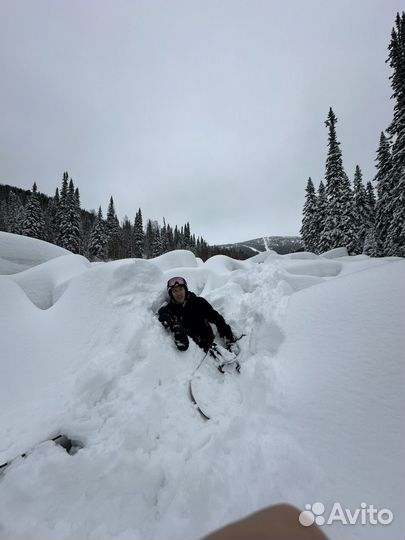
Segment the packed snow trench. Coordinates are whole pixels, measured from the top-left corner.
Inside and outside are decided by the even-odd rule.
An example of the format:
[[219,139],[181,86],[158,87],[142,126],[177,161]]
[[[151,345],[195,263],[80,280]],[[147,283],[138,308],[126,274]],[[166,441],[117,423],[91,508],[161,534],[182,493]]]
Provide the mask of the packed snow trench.
[[[319,256],[307,252],[281,256],[269,250],[243,262],[217,255],[204,263],[188,251],[172,252],[152,260],[131,259],[95,264],[43,242],[0,232],[0,464],[9,463],[0,470],[0,538],[63,538],[176,539],[199,538],[219,527],[269,505],[286,501],[304,510],[305,505],[321,501],[328,509],[336,502],[353,511],[363,503],[392,511],[394,517],[390,525],[335,522],[322,528],[328,538],[403,538],[404,515],[404,260],[399,258],[372,259],[365,256],[348,257],[344,248]],[[188,390],[189,380],[204,354],[193,342],[187,352],[179,352],[155,315],[166,298],[166,280],[175,275],[184,276],[193,292],[205,297],[228,321],[236,333],[247,334],[241,341],[241,374],[228,374],[216,417],[206,421],[191,402]],[[69,452],[51,440],[61,433],[73,441],[75,451]]]

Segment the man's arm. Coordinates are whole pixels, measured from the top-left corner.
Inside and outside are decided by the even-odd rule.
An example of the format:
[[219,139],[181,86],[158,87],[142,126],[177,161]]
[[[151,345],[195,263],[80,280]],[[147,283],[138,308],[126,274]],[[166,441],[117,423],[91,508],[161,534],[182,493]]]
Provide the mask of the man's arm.
[[234,341],[235,339],[231,327],[226,323],[224,318],[219,312],[214,309],[208,301],[201,297],[199,297],[203,309],[205,313],[205,316],[209,322],[215,324],[221,337],[225,338],[230,341]]
[[185,331],[179,322],[176,316],[170,309],[168,304],[161,307],[158,312],[158,319],[166,329],[171,331],[174,335],[175,344],[179,350],[184,351],[188,349],[189,343],[187,335]]
[[300,510],[288,504],[278,504],[267,508],[239,521],[233,523],[206,536],[203,540],[329,540],[315,523],[309,526],[304,526],[299,522]]
[[170,309],[168,304],[165,304],[159,309],[158,314],[158,318],[159,320],[165,328],[173,331],[173,327],[178,321],[177,322],[177,318],[175,315]]

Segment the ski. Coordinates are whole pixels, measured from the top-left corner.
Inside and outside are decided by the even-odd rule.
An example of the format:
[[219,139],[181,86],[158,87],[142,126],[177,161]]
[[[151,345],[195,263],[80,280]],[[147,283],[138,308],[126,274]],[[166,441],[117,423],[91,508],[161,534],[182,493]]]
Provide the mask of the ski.
[[209,416],[205,413],[203,411],[199,406],[194,396],[192,388],[192,382],[190,379],[189,384],[189,393],[190,397],[195,409],[197,410],[204,419],[205,420],[210,420],[210,416]]
[[[74,441],[65,435],[64,434],[60,434],[48,440],[53,441],[56,445],[60,446],[66,450],[66,452],[72,455],[77,452],[77,450],[84,446],[78,441]],[[31,452],[33,448],[26,452],[0,465],[0,474],[4,472],[6,468],[10,465],[19,457],[25,458]],[[41,442],[46,442],[45,440]]]
[[238,360],[238,356],[218,344],[214,343],[211,347],[205,354],[193,373],[189,381],[189,397],[195,409],[197,409],[204,420],[210,420],[213,415],[210,411],[215,410],[211,403],[223,399],[218,393],[223,394],[224,388],[227,388],[225,396],[230,391],[234,400],[238,390],[228,381],[228,377],[235,373],[240,374],[240,364]]

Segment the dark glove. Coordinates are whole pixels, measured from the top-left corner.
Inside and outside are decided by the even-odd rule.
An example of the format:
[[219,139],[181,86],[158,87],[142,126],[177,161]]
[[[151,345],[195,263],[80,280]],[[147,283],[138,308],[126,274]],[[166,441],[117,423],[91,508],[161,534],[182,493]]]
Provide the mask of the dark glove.
[[225,347],[231,352],[237,356],[240,352],[240,348],[237,342],[239,338],[236,338],[233,333],[231,328],[228,324],[224,336]]
[[233,334],[232,330],[230,326],[226,324],[222,330],[222,333],[221,330],[219,332],[221,336],[226,341],[228,341],[232,343],[236,341],[236,339]]
[[226,349],[233,353],[233,354],[238,355],[240,352],[240,348],[238,344],[236,338],[235,340],[234,336],[232,340],[225,338],[225,345]]
[[178,325],[177,325],[173,327],[173,328],[175,344],[180,351],[184,351],[188,349],[189,343],[188,337],[186,333],[182,327]]

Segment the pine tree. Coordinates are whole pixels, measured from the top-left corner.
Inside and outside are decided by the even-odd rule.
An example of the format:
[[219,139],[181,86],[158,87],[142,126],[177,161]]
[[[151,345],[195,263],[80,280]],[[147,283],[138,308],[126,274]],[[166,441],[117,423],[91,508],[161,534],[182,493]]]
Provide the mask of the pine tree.
[[176,224],[174,231],[174,248],[175,250],[180,249],[182,249],[182,237],[180,232],[178,229],[177,225]]
[[356,165],[354,177],[353,190],[354,218],[354,225],[356,233],[356,240],[353,249],[353,253],[358,254],[363,253],[364,244],[366,236],[369,230],[368,216],[367,199],[366,190],[362,181],[362,173],[359,165]]
[[59,198],[59,191],[56,187],[55,196],[49,199],[48,204],[47,210],[45,214],[45,237],[46,241],[56,244],[58,237],[59,226],[57,220],[58,216]]
[[6,201],[1,199],[0,204],[0,231],[4,231],[7,232],[7,208]]
[[115,210],[113,198],[111,195],[110,199],[107,214],[105,226],[105,232],[107,236],[107,257],[110,259],[116,259],[119,257],[120,247],[120,240],[121,232],[119,222]]
[[325,125],[329,128],[328,143],[328,153],[326,163],[326,170],[325,174],[327,202],[327,211],[325,223],[321,233],[321,242],[328,250],[338,247],[347,246],[350,251],[353,244],[353,220],[352,198],[351,194],[350,183],[343,167],[342,155],[336,133],[336,127],[337,119],[331,107]]
[[67,208],[68,186],[69,181],[68,172],[63,172],[62,187],[60,193],[59,201],[57,206],[56,217],[56,221],[58,229],[57,242],[58,245],[63,247],[64,241],[64,234],[63,225],[66,221]]
[[372,184],[369,180],[367,183],[366,190],[366,196],[368,215],[368,219],[370,223],[374,225],[375,223],[376,203],[376,199],[374,189]]
[[153,257],[153,253],[154,245],[153,247],[155,237],[152,222],[149,218],[147,221],[145,236],[144,239],[145,240],[144,247],[144,252],[146,256],[147,259]]
[[80,201],[78,191],[76,195],[74,184],[72,179],[70,179],[66,193],[62,186],[63,198],[60,202],[61,211],[59,225],[59,245],[76,254],[80,253],[81,241]]
[[106,255],[106,251],[107,237],[105,231],[105,227],[101,207],[100,205],[96,219],[94,223],[93,228],[90,235],[89,248],[89,254],[91,258],[95,259],[100,260],[104,259]]
[[123,220],[121,229],[122,233],[121,239],[122,243],[121,249],[120,258],[131,258],[133,255],[133,244],[132,240],[133,236],[133,230],[132,225],[127,215],[125,215]]
[[171,251],[175,249],[174,245],[174,241],[173,230],[172,228],[168,223],[167,228],[167,237],[168,251]]
[[39,200],[38,196],[36,183],[34,182],[31,194],[25,209],[25,217],[22,226],[21,234],[30,237],[39,239],[43,239],[44,229],[44,218],[42,209]]
[[25,217],[26,211],[24,207],[18,194],[13,191],[9,192],[7,208],[5,216],[5,222],[6,230],[11,233],[18,234],[22,234],[22,230]]
[[188,222],[184,225],[183,240],[183,248],[187,250],[190,250],[191,248],[191,241],[190,226]]
[[161,234],[161,246],[162,254],[167,252],[169,251],[168,242],[167,228],[164,216],[163,219],[163,227],[162,225],[160,236]]
[[111,238],[116,231],[116,215],[113,198],[111,195],[110,199],[106,218],[106,229],[105,231],[109,238]]
[[341,187],[341,221],[342,245],[347,247],[349,254],[353,254],[358,242],[357,237],[357,233],[355,227],[355,220],[353,198],[353,193],[349,179],[346,173],[344,173],[344,178]]
[[391,181],[391,171],[392,167],[390,146],[387,137],[381,131],[379,147],[377,151],[376,165],[377,173],[373,180],[376,182],[378,199],[376,205],[375,230],[376,252],[377,256],[384,256],[384,247],[387,240],[387,235],[388,229],[393,217],[393,202],[391,198],[391,192],[392,188]]
[[152,247],[152,257],[156,257],[161,255],[162,253],[162,247],[161,236],[159,227],[154,227],[154,235]]
[[369,181],[366,187],[366,228],[367,230],[364,244],[363,253],[370,256],[377,257],[377,246],[375,230],[376,210],[376,198],[374,193],[374,189],[371,182]]
[[134,238],[133,242],[134,246],[133,252],[133,256],[137,258],[142,258],[144,254],[144,241],[145,243],[143,227],[142,213],[140,207],[136,214],[134,226],[134,232],[133,234]]
[[316,234],[317,248],[314,253],[323,253],[329,249],[329,245],[324,237],[322,236],[323,226],[325,222],[328,208],[328,203],[326,193],[326,189],[322,181],[321,181],[319,185],[317,197],[316,222],[315,228],[317,235]]
[[190,249],[194,255],[196,255],[197,249],[196,245],[196,241],[195,234],[192,234],[190,238]]
[[391,182],[390,197],[393,207],[392,218],[388,228],[384,254],[405,257],[405,11],[401,16],[397,13],[396,22],[396,27],[392,30],[389,48],[389,55],[387,60],[393,72],[390,78],[393,91],[392,96],[395,100],[393,120],[388,129],[392,142],[391,167]]
[[300,232],[306,250],[315,253],[317,252],[318,242],[318,232],[317,228],[318,226],[316,212],[317,214],[317,199],[314,186],[311,178],[309,176],[306,189],[306,199],[303,210],[302,226]]

